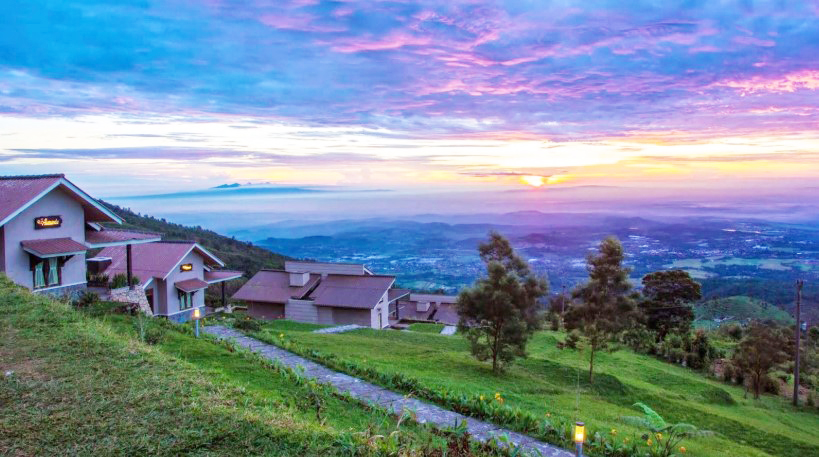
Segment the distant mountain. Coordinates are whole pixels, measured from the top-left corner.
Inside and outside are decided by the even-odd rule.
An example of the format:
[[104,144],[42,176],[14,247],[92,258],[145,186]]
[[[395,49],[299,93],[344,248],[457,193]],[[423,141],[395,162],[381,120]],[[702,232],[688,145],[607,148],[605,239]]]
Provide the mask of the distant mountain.
[[226,189],[239,187],[242,185],[238,183],[233,183],[231,184],[224,184],[217,186],[216,186],[211,189]]
[[128,209],[109,203],[104,203],[124,220],[124,224],[115,227],[161,233],[166,240],[194,240],[219,257],[225,262],[228,268],[243,271],[247,276],[251,276],[263,268],[282,268],[285,261],[291,258],[257,246],[252,243],[237,240],[200,227],[185,226],[150,216],[135,213]]
[[177,199],[190,198],[213,197],[238,197],[253,196],[257,195],[315,193],[330,191],[326,189],[307,187],[258,185],[243,185],[235,183],[233,184],[225,184],[212,188],[161,194],[138,195],[134,196],[122,197],[123,199],[132,200],[157,199]]

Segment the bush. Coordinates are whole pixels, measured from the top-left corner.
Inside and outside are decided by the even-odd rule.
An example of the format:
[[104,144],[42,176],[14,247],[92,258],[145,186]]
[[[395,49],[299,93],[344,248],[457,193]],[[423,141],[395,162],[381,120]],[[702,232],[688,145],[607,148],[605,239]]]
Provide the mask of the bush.
[[712,387],[702,393],[702,397],[708,402],[712,404],[725,405],[734,405],[737,403],[730,394],[726,391],[718,387]]
[[155,345],[160,343],[164,339],[165,333],[165,329],[156,325],[149,325],[146,329],[144,336],[144,342],[150,345]]
[[[120,273],[111,278],[110,288],[115,289],[124,287],[128,286],[127,277],[124,273]],[[131,285],[136,285],[140,284],[140,280],[137,276],[132,276],[131,281]]]
[[261,324],[256,320],[247,316],[246,318],[236,320],[233,325],[236,329],[244,331],[253,332],[257,332],[261,330]]
[[86,308],[99,302],[99,297],[96,293],[88,291],[84,291],[81,295],[78,296],[73,305],[78,308]]

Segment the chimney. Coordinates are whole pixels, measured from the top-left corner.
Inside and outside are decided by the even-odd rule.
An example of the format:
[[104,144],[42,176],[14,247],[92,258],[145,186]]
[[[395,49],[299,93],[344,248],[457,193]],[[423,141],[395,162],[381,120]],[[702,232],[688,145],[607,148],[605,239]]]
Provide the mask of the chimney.
[[289,276],[290,276],[290,287],[301,287],[305,285],[309,281],[310,273],[308,272],[291,272]]

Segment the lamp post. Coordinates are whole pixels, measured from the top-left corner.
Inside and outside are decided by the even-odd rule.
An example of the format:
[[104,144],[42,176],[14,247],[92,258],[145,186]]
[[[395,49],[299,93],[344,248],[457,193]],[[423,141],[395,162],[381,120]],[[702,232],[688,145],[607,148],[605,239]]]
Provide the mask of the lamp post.
[[193,311],[193,318],[195,322],[195,337],[198,338],[199,336],[199,321],[201,316],[200,313],[200,309],[196,307]]
[[583,422],[576,422],[574,432],[574,441],[576,445],[576,457],[583,457],[583,444],[585,440],[585,426]]

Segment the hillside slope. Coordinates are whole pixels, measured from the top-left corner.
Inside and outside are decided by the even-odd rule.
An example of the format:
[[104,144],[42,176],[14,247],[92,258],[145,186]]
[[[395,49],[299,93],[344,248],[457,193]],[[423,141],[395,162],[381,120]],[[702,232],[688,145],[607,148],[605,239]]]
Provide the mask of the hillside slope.
[[773,321],[783,324],[794,324],[794,318],[785,310],[767,302],[746,296],[739,295],[708,300],[695,306],[696,326],[702,328],[711,328],[717,326],[721,323],[734,322],[742,323],[748,320]]
[[200,227],[192,227],[174,223],[146,215],[142,215],[110,203],[104,202],[106,206],[111,209],[124,220],[124,224],[117,227],[161,233],[166,240],[194,240],[212,252],[223,260],[229,268],[243,271],[247,276],[251,276],[263,268],[282,268],[285,261],[291,258],[251,244],[237,240]]
[[332,395],[319,386],[303,383],[297,375],[273,370],[246,353],[233,350],[151,320],[147,324],[165,330],[158,344],[146,345],[137,336],[133,317],[105,314],[98,317],[71,309],[68,305],[22,289],[0,274],[0,455],[18,456],[41,455],[254,455],[287,456],[384,455],[378,443],[370,442],[373,435],[390,436],[396,449],[409,455],[439,455],[449,443],[422,427],[406,421],[398,427],[396,419],[350,400]]

